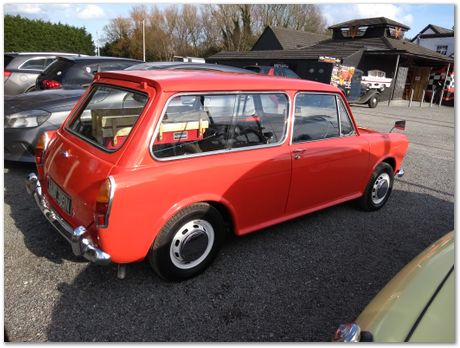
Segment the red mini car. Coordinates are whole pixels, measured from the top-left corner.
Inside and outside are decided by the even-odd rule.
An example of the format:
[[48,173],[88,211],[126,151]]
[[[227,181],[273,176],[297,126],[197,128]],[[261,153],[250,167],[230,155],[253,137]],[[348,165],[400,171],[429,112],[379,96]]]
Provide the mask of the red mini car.
[[164,278],[178,280],[189,278],[204,270],[216,255],[226,233],[242,235],[336,204],[356,199],[365,210],[377,210],[385,204],[392,190],[394,175],[403,175],[401,165],[408,146],[407,136],[399,133],[382,133],[357,127],[344,95],[333,86],[303,80],[234,73],[166,70],[98,73],[89,89],[77,104],[59,130],[43,133],[36,150],[37,174],[31,173],[27,179],[27,188],[48,220],[70,243],[74,253],[98,264],[118,263],[120,277],[124,272],[123,265],[148,258],[155,271]]

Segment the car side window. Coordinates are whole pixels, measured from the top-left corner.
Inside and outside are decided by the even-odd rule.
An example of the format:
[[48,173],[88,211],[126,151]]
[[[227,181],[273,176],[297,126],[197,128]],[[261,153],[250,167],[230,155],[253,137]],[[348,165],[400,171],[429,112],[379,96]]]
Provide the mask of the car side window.
[[338,97],[339,103],[339,113],[340,117],[341,133],[342,136],[346,136],[354,134],[354,128],[342,98]]
[[34,59],[30,59],[22,64],[20,67],[20,69],[27,70],[44,70],[48,64],[46,64],[47,60],[46,58],[32,58]]
[[292,142],[295,143],[331,138],[339,136],[339,129],[336,99],[335,95],[331,94],[300,93],[296,96],[295,103],[295,116]]
[[[288,113],[288,101],[286,96],[282,94],[258,94],[254,93],[246,94],[183,95],[174,97],[168,104],[166,111],[157,131],[152,148],[153,155],[157,158],[169,158],[209,152],[278,143],[283,139],[286,131],[286,121]],[[269,99],[263,100],[262,96]],[[272,104],[267,105],[267,100]]]
[[230,140],[231,144],[231,148],[238,148],[264,145],[277,143],[281,142],[284,136],[287,115],[288,103],[286,96],[282,94],[243,94],[238,96],[237,109]]

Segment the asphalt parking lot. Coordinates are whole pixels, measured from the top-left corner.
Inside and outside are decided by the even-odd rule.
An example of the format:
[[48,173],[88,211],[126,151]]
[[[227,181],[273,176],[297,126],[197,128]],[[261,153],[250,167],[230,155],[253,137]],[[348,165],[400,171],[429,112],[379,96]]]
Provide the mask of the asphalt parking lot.
[[430,244],[454,228],[455,157],[454,152],[454,109],[445,107],[425,108],[381,105],[374,109],[358,106],[352,108],[358,124],[382,131],[389,131],[395,120],[405,119],[410,145],[404,165],[405,177],[396,180],[391,198],[383,209],[372,213],[359,211],[349,202],[266,229],[244,237],[231,239],[223,248],[220,255],[206,272],[196,278],[180,283],[166,282],[156,277],[146,261],[128,266],[126,280],[116,279],[116,266],[101,267],[92,265],[72,255],[70,247],[45,220],[24,189],[23,179],[35,167],[5,162],[4,178],[4,323],[10,340],[18,342],[68,341],[188,341],[285,341],[329,341],[339,323],[353,320],[378,291],[408,262]]

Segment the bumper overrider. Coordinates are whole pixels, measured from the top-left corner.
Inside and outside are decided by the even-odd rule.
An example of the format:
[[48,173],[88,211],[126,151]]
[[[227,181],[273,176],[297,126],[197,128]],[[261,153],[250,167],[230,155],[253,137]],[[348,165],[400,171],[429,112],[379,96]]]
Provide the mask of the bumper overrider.
[[94,263],[100,265],[108,265],[111,261],[111,256],[95,246],[88,232],[84,226],[79,226],[74,229],[55,211],[50,206],[45,196],[43,195],[41,186],[37,176],[35,173],[30,173],[26,179],[26,188],[28,193],[34,197],[36,203],[43,214],[51,224],[71,245],[73,253],[77,256],[81,256]]

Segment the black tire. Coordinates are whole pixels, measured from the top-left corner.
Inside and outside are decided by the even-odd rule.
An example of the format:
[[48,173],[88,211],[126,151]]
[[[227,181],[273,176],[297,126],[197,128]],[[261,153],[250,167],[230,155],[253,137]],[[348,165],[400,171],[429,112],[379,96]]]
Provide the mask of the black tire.
[[[357,200],[358,204],[361,209],[365,211],[374,211],[379,209],[383,207],[389,198],[391,194],[392,189],[394,180],[394,175],[393,168],[387,163],[383,162],[378,165],[375,170],[372,174],[364,193],[362,197]],[[376,188],[379,184],[381,185],[380,188]],[[386,192],[385,189],[386,184],[387,185]]]
[[376,108],[378,104],[378,100],[377,96],[373,95],[375,96],[373,96],[369,99],[368,104],[369,108]]
[[206,203],[199,203],[190,206],[180,211],[169,220],[161,230],[155,240],[149,252],[148,257],[150,264],[157,274],[164,279],[169,280],[178,281],[187,279],[197,275],[205,270],[216,256],[224,238],[224,222],[222,216],[218,210]]

